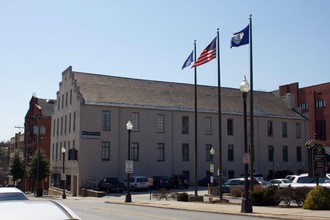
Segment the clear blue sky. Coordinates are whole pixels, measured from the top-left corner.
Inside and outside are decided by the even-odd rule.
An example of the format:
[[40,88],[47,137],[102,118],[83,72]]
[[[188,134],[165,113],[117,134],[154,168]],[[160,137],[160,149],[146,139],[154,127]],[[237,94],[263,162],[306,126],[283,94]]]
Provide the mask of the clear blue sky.
[[[24,118],[29,106],[29,102],[34,92],[40,98],[55,99],[61,79],[61,73],[70,65],[77,71],[143,79],[189,83],[194,83],[193,70],[189,68],[181,70],[182,64],[193,49],[193,41],[197,40],[197,56],[207,46],[216,35],[216,30],[220,27],[220,51],[222,87],[238,88],[244,76],[249,76],[249,45],[230,49],[230,40],[233,32],[239,31],[248,25],[250,13],[253,20],[253,44],[254,90],[270,91],[278,89],[279,85],[299,82],[300,87],[304,87],[329,82],[329,53],[330,49],[328,37],[330,33],[330,1],[326,0],[205,0],[201,1],[195,0],[63,0],[11,0],[0,0],[0,7],[0,52],[1,96],[2,104],[0,110],[0,141],[9,140],[19,130],[14,126],[24,126]],[[215,60],[198,68],[198,84],[217,86],[217,65]]]

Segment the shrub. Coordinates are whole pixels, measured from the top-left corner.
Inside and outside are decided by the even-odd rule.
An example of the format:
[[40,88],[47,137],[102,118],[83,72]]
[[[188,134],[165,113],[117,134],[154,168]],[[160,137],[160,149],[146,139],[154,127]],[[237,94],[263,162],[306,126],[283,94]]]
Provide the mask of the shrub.
[[277,195],[277,193],[276,195],[277,189],[273,188],[267,188],[264,190],[263,197],[263,202],[265,206],[270,206],[279,205],[279,204],[281,201]]
[[254,189],[251,193],[251,196],[252,204],[256,206],[267,206],[278,205],[280,202],[280,200],[276,194],[276,189],[271,187],[267,188],[265,188],[259,189],[258,188]]
[[182,193],[178,193],[177,196],[177,201],[181,201],[188,202],[188,194],[184,192]]
[[244,187],[242,186],[235,186],[237,187],[232,187],[230,190],[231,195],[235,197],[240,197],[244,196]]
[[258,206],[262,206],[263,204],[263,191],[255,190],[251,192],[251,200],[253,205]]
[[303,206],[304,209],[321,210],[330,210],[330,202],[329,204],[330,196],[330,189],[325,187],[319,186],[317,186],[309,192]]

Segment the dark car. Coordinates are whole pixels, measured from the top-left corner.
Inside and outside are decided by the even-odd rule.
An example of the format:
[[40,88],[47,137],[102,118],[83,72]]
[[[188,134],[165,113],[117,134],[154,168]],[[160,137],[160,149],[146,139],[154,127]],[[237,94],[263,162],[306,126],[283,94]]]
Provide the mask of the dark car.
[[157,190],[161,188],[171,189],[173,186],[173,185],[169,177],[167,176],[152,176],[152,180],[153,180],[152,184],[152,188]]
[[187,176],[183,174],[179,174],[177,175],[171,175],[170,179],[173,186],[173,188],[188,188],[189,186],[189,181],[188,176]]
[[[210,182],[210,176],[207,176],[202,179],[198,180],[198,186],[208,186],[208,185]],[[212,185],[215,186],[219,186],[219,177],[215,176],[213,177],[213,181]]]
[[105,191],[108,192],[123,192],[124,188],[125,188],[124,183],[120,182],[119,182],[118,178],[114,177],[106,177],[108,178],[103,178],[100,182],[99,180],[98,186],[99,190]]
[[[242,178],[236,178],[230,179],[224,182],[223,185],[222,190],[223,188],[223,193],[230,193],[231,188],[236,187],[244,187],[245,185],[245,180],[242,176]],[[260,181],[259,183],[254,177],[254,185],[261,185]],[[250,178],[248,178],[248,188],[250,185]]]

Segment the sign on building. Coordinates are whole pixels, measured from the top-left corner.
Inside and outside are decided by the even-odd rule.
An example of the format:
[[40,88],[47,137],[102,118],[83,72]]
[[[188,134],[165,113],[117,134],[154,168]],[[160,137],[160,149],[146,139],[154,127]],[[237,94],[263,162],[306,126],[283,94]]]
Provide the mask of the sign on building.
[[82,131],[82,138],[85,139],[100,139],[101,137],[101,133],[99,132],[94,132]]

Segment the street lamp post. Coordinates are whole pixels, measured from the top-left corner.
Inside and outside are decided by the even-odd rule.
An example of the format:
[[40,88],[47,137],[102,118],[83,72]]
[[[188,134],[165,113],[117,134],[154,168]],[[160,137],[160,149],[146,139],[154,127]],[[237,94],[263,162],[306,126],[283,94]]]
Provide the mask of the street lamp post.
[[65,186],[66,188],[66,181],[65,166],[65,157],[66,149],[67,148],[63,147],[61,148],[63,163],[62,177],[61,178],[63,182],[63,188],[62,199],[66,199]]
[[[130,192],[130,171],[126,170],[127,174],[127,193],[125,198],[125,202],[132,202],[132,200]],[[130,161],[130,140],[131,132],[133,127],[133,123],[132,125],[131,121],[128,121],[126,125],[126,126],[128,133],[128,161]],[[127,167],[127,164],[126,165]]]
[[213,147],[210,150],[210,162],[211,160],[210,167],[210,193],[213,194],[213,182],[214,166],[213,157],[215,153],[215,151]]
[[[240,86],[240,89],[242,93],[243,98],[244,118],[244,160],[243,158],[245,169],[244,175],[245,181],[245,197],[242,199],[241,210],[242,213],[252,213],[252,202],[249,198],[248,181],[248,160],[247,160],[249,153],[248,155],[247,138],[247,117],[246,102],[247,94],[250,90],[249,85],[245,77]],[[253,178],[251,174],[251,179]]]

